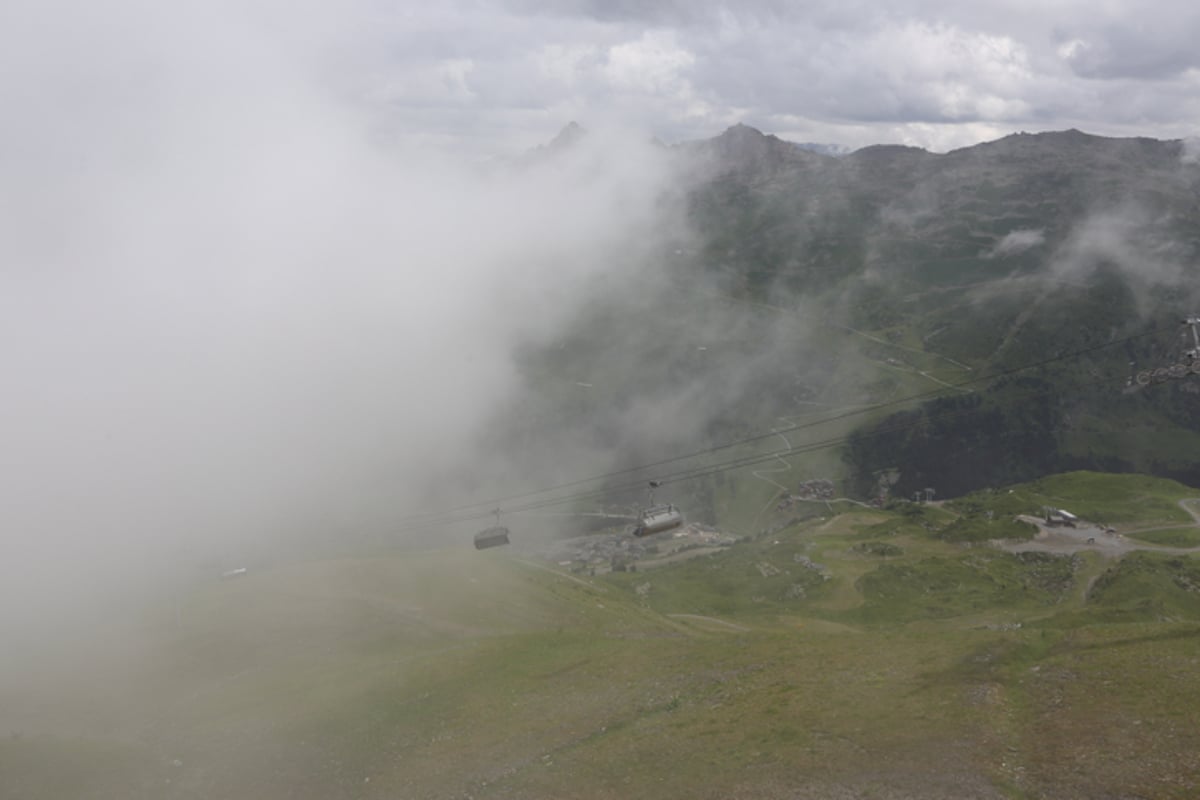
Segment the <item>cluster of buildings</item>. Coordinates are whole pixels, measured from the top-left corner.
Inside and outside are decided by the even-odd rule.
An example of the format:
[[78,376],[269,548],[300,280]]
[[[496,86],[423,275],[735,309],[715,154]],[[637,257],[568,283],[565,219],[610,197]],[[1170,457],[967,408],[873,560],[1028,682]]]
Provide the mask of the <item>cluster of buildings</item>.
[[835,484],[829,479],[812,479],[799,484],[796,489],[778,503],[777,510],[788,510],[800,502],[828,500],[835,497]]
[[686,551],[732,546],[739,538],[696,523],[690,523],[672,531],[643,537],[635,537],[627,533],[615,534],[601,534],[575,538],[557,543],[549,557],[560,566],[569,568],[573,571],[594,575],[614,571],[636,571],[639,561],[662,558]]

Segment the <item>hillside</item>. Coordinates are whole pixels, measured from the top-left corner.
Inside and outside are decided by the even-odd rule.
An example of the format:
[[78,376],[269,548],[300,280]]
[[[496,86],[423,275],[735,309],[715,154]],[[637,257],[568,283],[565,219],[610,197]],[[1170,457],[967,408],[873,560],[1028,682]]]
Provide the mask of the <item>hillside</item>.
[[[320,546],[273,552],[223,581],[211,561],[152,579],[156,603],[80,625],[68,597],[0,658],[0,798],[781,798],[1194,798],[1200,791],[1196,638],[1200,629],[1199,377],[1126,387],[1131,367],[1170,363],[1183,349],[1177,322],[1197,299],[1187,280],[1200,238],[1200,167],[1181,162],[1178,143],[1103,139],[1075,132],[1015,137],[946,154],[877,146],[833,159],[740,125],[713,140],[660,149],[678,176],[677,193],[663,199],[664,229],[605,257],[630,259],[632,280],[576,287],[589,301],[557,326],[540,320],[513,358],[520,387],[496,394],[491,420],[421,478],[438,486],[451,513],[412,515],[376,531],[319,531]],[[647,480],[713,540],[669,548],[667,534],[621,549],[625,521],[647,502]],[[502,552],[467,550],[472,525],[498,505],[514,544]],[[574,128],[519,169],[542,169],[587,134]]]
[[828,441],[857,429],[854,439],[795,468],[795,478],[829,477],[859,499],[874,496],[881,472],[897,473],[893,489],[903,497],[932,486],[944,497],[1071,469],[1140,472],[1200,483],[1200,429],[1194,377],[1126,390],[1133,372],[1179,362],[1190,338],[1178,324],[1200,301],[1191,278],[1200,249],[1200,165],[1184,159],[1181,142],[1097,137],[1074,131],[1010,137],[944,154],[897,146],[869,147],[841,157],[823,156],[739,124],[713,139],[663,149],[679,175],[678,213],[687,225],[650,244],[639,285],[597,287],[588,313],[547,346],[533,345],[521,357],[529,391],[518,417],[499,416],[511,436],[490,442],[488,447],[519,452],[531,437],[568,447],[581,441],[623,467],[714,444],[867,405],[881,410],[815,432],[808,441]]
[[658,569],[587,578],[531,557],[457,549],[278,566],[225,582],[208,579],[146,620],[115,622],[104,638],[137,634],[137,650],[99,646],[89,659],[92,681],[65,696],[50,669],[22,695],[2,698],[8,736],[0,741],[0,797],[458,798],[615,797],[1185,798],[1200,790],[1200,736],[1192,720],[1200,686],[1195,646],[1200,624],[1200,560],[1145,551],[1114,561],[1085,546],[1073,555],[1021,554],[955,541],[940,535],[965,517],[1048,501],[1079,509],[1107,501],[1126,511],[1122,527],[1178,522],[1176,503],[1192,491],[1166,481],[1078,474],[963,501],[959,509],[925,506],[853,512],[795,523],[717,553]]

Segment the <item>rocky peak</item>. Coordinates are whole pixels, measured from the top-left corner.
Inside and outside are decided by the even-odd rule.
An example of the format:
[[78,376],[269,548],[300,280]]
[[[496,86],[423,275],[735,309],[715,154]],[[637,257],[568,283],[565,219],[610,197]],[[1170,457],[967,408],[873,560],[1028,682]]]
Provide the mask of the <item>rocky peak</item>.
[[587,135],[587,131],[575,121],[570,121],[555,137],[545,148],[554,151],[561,150],[573,146]]
[[731,127],[707,143],[708,148],[722,164],[740,172],[770,172],[786,165],[804,163],[825,158],[813,153],[801,150],[790,143],[746,125],[740,123]]

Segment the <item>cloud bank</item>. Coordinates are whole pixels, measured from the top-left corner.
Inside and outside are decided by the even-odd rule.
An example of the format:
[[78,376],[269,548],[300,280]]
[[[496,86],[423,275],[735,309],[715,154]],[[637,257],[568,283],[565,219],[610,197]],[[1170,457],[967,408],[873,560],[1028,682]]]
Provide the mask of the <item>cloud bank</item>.
[[598,282],[638,267],[638,248],[653,240],[664,174],[648,143],[612,129],[560,158],[484,172],[388,137],[373,110],[347,89],[345,24],[326,30],[324,15],[289,5],[286,31],[274,32],[264,23],[283,5],[183,4],[169,8],[129,1],[100,8],[23,4],[7,7],[0,94],[10,99],[0,131],[0,361],[5,364],[0,565],[0,633],[47,631],[93,606],[99,594],[179,565],[246,556],[273,543],[359,536],[416,509],[426,477],[451,470],[492,412],[517,386],[511,353],[518,344],[552,336]]
[[914,0],[886,5],[857,2],[791,4],[765,0],[737,3],[508,2],[452,3],[390,14],[377,30],[396,44],[375,62],[369,81],[402,135],[448,141],[487,152],[528,146],[568,119],[620,118],[652,131],[665,141],[705,138],[739,121],[795,141],[824,141],[855,146],[895,142],[945,151],[1016,132],[1079,128],[1102,135],[1174,138],[1195,134],[1200,66],[1192,44],[1200,33],[1200,12],[1188,4],[1171,0],[1143,3],[1036,3],[1008,0],[983,5]]

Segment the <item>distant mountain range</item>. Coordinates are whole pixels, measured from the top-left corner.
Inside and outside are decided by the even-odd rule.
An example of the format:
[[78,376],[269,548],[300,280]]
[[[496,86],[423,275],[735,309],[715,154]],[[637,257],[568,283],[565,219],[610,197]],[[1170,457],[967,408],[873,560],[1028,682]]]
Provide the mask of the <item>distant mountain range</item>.
[[[942,496],[1074,468],[1151,472],[1200,485],[1200,376],[1126,391],[1130,371],[1175,363],[1183,351],[1179,319],[1200,312],[1196,267],[1200,254],[1200,167],[1181,141],[1103,138],[1074,130],[1012,136],[943,154],[896,145],[871,146],[846,153],[820,146],[798,145],[738,124],[714,138],[662,147],[680,168],[684,208],[694,238],[670,258],[675,281],[712,288],[733,301],[794,310],[807,320],[857,332],[857,353],[874,366],[855,381],[863,403],[911,395],[916,386],[948,395],[867,423],[845,447],[842,479],[860,495],[873,493],[881,470],[897,469],[896,492],[936,486]],[[720,411],[726,421],[746,402],[746,419],[796,412],[785,400],[804,379],[812,397],[823,392],[804,376],[803,359],[819,359],[822,348],[794,351],[772,390],[770,372],[754,374],[755,395]],[[572,126],[546,151],[584,135]],[[761,404],[767,395],[781,398],[769,411]],[[945,385],[974,381],[956,392]]]

